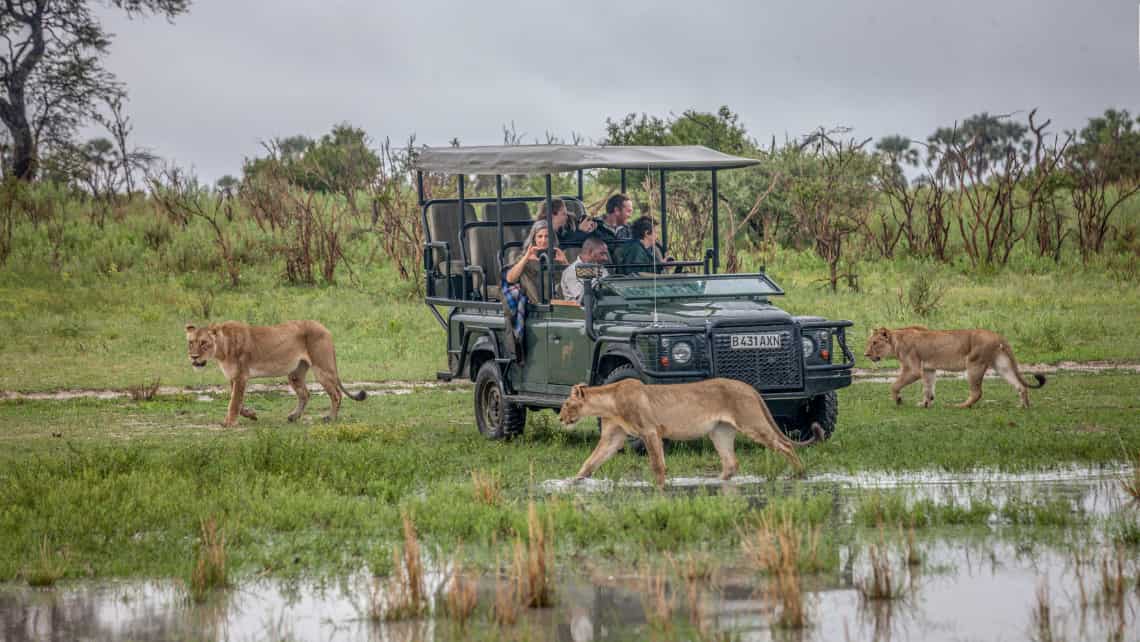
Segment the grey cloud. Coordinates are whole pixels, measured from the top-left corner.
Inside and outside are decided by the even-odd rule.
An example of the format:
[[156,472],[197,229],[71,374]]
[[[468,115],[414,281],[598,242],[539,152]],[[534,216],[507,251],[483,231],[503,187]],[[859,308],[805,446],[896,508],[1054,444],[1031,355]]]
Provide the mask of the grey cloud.
[[137,141],[211,179],[239,171],[242,157],[259,153],[258,141],[295,133],[319,135],[345,119],[380,137],[400,139],[415,131],[421,143],[442,144],[454,136],[469,144],[500,142],[502,125],[511,121],[534,138],[549,130],[565,137],[573,130],[594,138],[602,134],[604,118],[642,111],[661,115],[693,107],[709,111],[725,103],[738,112],[756,138],[797,136],[819,125],[852,125],[861,137],[900,132],[920,139],[939,126],[979,111],[1006,112],[1037,107],[1059,127],[1074,128],[1111,105],[1140,110],[1140,66],[1137,59],[1137,5],[1129,0],[1087,4],[1055,0],[957,3],[875,2],[608,2],[585,0],[576,3],[448,2],[224,2],[201,0],[173,26],[158,20],[132,20],[108,11],[107,24],[117,35],[108,65],[129,87]]

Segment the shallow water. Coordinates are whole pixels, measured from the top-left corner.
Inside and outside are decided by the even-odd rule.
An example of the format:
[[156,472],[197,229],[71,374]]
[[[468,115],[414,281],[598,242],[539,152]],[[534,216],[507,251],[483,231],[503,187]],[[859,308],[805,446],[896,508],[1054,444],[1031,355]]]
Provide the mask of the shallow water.
[[[1063,500],[1094,525],[1073,530],[1067,537],[1041,537],[1041,529],[973,529],[972,534],[920,534],[916,545],[923,562],[912,569],[904,563],[901,543],[888,532],[889,566],[904,597],[890,601],[863,600],[859,587],[871,574],[868,549],[881,535],[863,533],[839,544],[839,570],[804,577],[809,626],[797,632],[772,626],[779,607],[766,598],[769,580],[742,567],[734,555],[697,589],[698,623],[690,623],[691,605],[679,580],[670,583],[674,616],[669,629],[647,624],[647,571],[619,560],[562,562],[557,572],[555,608],[525,611],[519,623],[502,631],[487,621],[496,579],[487,575],[480,580],[478,613],[466,633],[444,618],[394,623],[373,622],[368,615],[374,581],[363,573],[328,581],[248,580],[206,605],[192,605],[178,581],[69,582],[44,590],[0,584],[0,640],[154,640],[207,639],[396,640],[505,639],[558,640],[694,639],[700,631],[709,639],[718,632],[743,640],[1018,640],[1043,638],[1037,590],[1047,587],[1048,631],[1056,640],[1139,640],[1140,559],[1135,548],[1118,551],[1106,542],[1097,517],[1118,514],[1136,520],[1135,510],[1117,481],[1125,470],[1064,469],[1026,475],[917,473],[910,475],[820,475],[799,484],[835,495],[838,522],[850,517],[853,501],[868,490],[886,488],[941,503],[983,498],[997,505],[1013,497],[1037,502]],[[728,485],[704,479],[674,479],[671,492],[737,492],[761,498],[775,489],[773,483],[744,479]],[[615,498],[649,492],[636,485],[597,483],[571,486],[549,482],[542,485],[550,492],[612,492]],[[1106,600],[1100,591],[1106,567],[1112,575],[1119,559],[1127,587],[1119,601]],[[438,568],[427,575],[428,590],[435,594],[446,576]]]

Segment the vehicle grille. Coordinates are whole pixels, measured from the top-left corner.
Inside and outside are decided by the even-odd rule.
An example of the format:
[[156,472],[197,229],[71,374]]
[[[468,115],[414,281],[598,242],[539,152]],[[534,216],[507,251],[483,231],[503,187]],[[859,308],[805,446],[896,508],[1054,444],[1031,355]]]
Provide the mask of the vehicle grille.
[[[792,327],[762,327],[742,327],[719,331],[713,335],[714,357],[714,371],[716,376],[736,379],[750,384],[759,391],[802,389],[802,349]],[[782,334],[780,349],[732,350],[730,334],[757,334],[775,332]]]

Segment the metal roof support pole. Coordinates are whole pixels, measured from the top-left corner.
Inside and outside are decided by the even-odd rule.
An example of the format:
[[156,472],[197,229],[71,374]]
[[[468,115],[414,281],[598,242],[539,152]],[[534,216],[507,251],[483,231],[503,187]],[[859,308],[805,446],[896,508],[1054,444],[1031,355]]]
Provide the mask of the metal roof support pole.
[[712,270],[715,275],[719,270],[719,231],[718,208],[719,195],[718,192],[718,174],[716,169],[713,169],[711,178],[712,186],[712,196],[713,200],[712,207],[712,223],[713,245],[713,261]]
[[661,243],[663,256],[668,256],[668,239],[667,210],[666,170],[662,169],[659,173],[660,189],[661,232]]
[[417,171],[417,191],[419,202],[421,206],[423,205],[425,200],[424,187],[424,182],[423,171]]
[[546,279],[546,287],[542,293],[543,303],[547,303],[549,298],[553,298],[554,289],[554,282],[553,278],[554,270],[554,251],[556,240],[556,235],[553,225],[552,194],[552,178],[551,174],[545,174],[546,206],[546,216],[548,236],[548,243],[546,252],[548,269]]
[[[468,264],[466,253],[465,232],[463,228],[465,222],[465,174],[458,174],[458,228],[460,231],[459,243],[464,269]],[[462,285],[461,290],[463,299],[466,300],[468,297],[466,271],[462,272]],[[451,286],[449,283],[449,291]]]
[[577,197],[579,201],[583,201],[583,170],[579,169],[577,172]]
[[620,193],[625,194],[627,190],[627,183],[626,170],[621,168],[620,173]]
[[[501,206],[502,208],[502,175],[496,175],[496,199],[497,225],[499,246],[499,253],[501,255],[505,240],[503,220]],[[495,283],[495,287],[499,286]]]

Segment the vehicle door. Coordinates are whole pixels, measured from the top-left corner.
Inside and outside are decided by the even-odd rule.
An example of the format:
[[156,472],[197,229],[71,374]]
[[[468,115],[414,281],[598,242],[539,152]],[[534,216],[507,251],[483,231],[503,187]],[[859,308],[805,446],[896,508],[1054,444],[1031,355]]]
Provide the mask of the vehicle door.
[[549,306],[531,305],[526,319],[525,340],[525,356],[523,365],[521,369],[521,384],[518,389],[525,392],[542,393],[546,392],[547,377],[546,362],[547,358],[546,349],[548,333],[548,320],[549,312],[545,309]]
[[552,394],[568,395],[572,386],[581,383],[589,383],[591,366],[593,344],[586,335],[584,309],[576,303],[565,301],[559,301],[552,304],[547,319],[547,327],[548,339],[546,352],[547,356],[548,384]]

